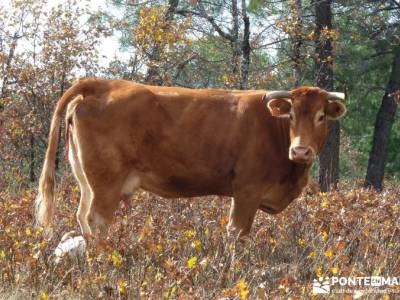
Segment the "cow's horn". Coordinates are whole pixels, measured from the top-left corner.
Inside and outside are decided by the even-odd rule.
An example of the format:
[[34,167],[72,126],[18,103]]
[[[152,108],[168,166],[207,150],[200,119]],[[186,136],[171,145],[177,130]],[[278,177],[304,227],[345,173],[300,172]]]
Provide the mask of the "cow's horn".
[[291,92],[287,91],[269,91],[271,92],[267,92],[264,97],[265,100],[268,101],[272,99],[287,98],[292,98],[292,96]]
[[327,98],[330,100],[345,100],[345,94],[340,92],[328,92]]

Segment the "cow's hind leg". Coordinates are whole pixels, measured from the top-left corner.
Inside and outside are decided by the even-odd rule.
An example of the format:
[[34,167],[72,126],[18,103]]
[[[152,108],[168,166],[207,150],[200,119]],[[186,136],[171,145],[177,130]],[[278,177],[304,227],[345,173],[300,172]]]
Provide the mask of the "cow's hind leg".
[[79,159],[80,166],[84,175],[81,179],[83,190],[90,192],[83,195],[84,200],[89,195],[89,201],[81,201],[81,205],[78,214],[79,221],[94,240],[96,244],[105,238],[109,226],[120,201],[124,182],[129,172],[125,161],[118,143],[115,139],[115,127],[107,125],[107,116],[95,107],[93,100],[78,101],[75,106],[69,110],[69,114],[72,118],[74,129],[74,140],[77,146],[77,156]]
[[[84,175],[81,182],[83,188],[82,192],[86,191],[82,198],[78,212],[78,219],[83,228],[84,232],[89,232],[89,236],[93,237],[97,243],[105,237],[109,226],[112,220],[114,213],[118,207],[121,197],[121,191],[126,174],[120,164],[116,163],[110,158],[102,152],[92,153],[87,150],[89,147],[96,148],[98,145],[89,145],[84,139],[79,139],[79,150],[82,150],[79,154],[81,170]],[[118,153],[113,152],[116,158]]]
[[114,214],[119,205],[121,188],[120,181],[110,184],[110,182],[105,182],[101,183],[98,181],[92,185],[91,183],[92,191],[92,195],[90,203],[89,211],[87,215],[87,219],[89,226],[94,234],[96,239],[103,239],[106,235],[108,228],[111,223]]
[[108,228],[111,223],[114,214],[119,205],[120,200],[124,200],[128,201],[129,197],[139,185],[140,180],[133,172],[126,175],[122,171],[113,173],[110,169],[108,176],[103,177],[89,178],[90,186],[92,190],[92,197],[90,202],[90,206],[87,218],[90,227],[95,234],[95,238],[100,240],[106,235]]
[[91,197],[91,190],[78,156],[77,145],[73,138],[72,132],[69,138],[69,151],[68,155],[71,166],[72,171],[79,185],[81,195],[79,204],[76,216],[81,229],[82,234],[87,237],[91,235],[91,231],[89,225],[87,221],[87,216],[89,209]]
[[68,156],[72,171],[78,183],[81,196],[79,203],[78,210],[76,214],[77,219],[83,235],[87,237],[91,235],[91,232],[86,216],[89,210],[91,190],[85,174],[83,170],[82,165],[79,159],[78,152],[78,147],[77,142],[74,138],[73,130],[66,133],[69,134],[69,149]]

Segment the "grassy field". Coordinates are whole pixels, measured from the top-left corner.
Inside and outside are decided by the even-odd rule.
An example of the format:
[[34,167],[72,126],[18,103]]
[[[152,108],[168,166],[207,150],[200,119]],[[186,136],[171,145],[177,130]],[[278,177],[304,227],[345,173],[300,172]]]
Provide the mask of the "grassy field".
[[[68,231],[78,229],[75,215],[79,194],[75,186],[64,181],[59,189],[54,231],[51,239],[46,239],[41,228],[33,228],[33,208],[34,192],[24,191],[17,195],[0,194],[0,265],[1,275],[0,298],[25,299],[162,299],[191,299],[195,298],[214,299],[296,299],[321,298],[312,294],[312,282],[314,278],[325,276],[400,276],[400,244],[399,211],[400,187],[391,187],[380,194],[360,189],[341,188],[338,192],[326,194],[315,192],[310,188],[281,214],[273,216],[258,212],[250,235],[233,261],[225,230],[228,219],[229,199],[218,197],[167,200],[145,192],[138,192],[132,199],[131,207],[121,207],[109,232],[106,249],[89,251],[86,258],[75,261],[67,257],[59,263],[55,263],[53,252],[62,235]],[[395,294],[365,294],[362,299],[394,299]],[[350,295],[330,295],[333,299],[352,299]]]

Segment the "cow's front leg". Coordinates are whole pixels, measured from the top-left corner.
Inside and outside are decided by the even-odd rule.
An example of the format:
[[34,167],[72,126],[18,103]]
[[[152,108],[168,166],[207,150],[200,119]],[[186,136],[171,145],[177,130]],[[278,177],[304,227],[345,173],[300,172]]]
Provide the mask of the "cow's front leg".
[[229,220],[227,227],[228,234],[237,237],[242,237],[248,234],[252,226],[255,215],[259,206],[259,201],[254,200],[250,198],[241,197],[235,196],[232,200],[230,211]]
[[231,255],[231,266],[235,266],[235,261],[241,257],[242,257],[244,249],[245,236],[250,232],[253,222],[256,213],[258,208],[258,201],[254,201],[249,198],[239,197],[235,196],[232,200],[230,211],[229,222],[227,226],[228,236],[228,245]]

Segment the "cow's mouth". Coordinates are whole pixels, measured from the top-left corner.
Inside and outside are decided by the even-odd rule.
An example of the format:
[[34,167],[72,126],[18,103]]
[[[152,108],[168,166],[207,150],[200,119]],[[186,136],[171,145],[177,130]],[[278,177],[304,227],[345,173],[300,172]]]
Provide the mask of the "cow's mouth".
[[307,159],[294,159],[289,157],[289,159],[296,163],[308,165],[313,163],[314,159],[315,158]]
[[271,207],[261,204],[260,203],[259,209],[265,212],[271,214],[275,214],[279,212],[275,209]]

